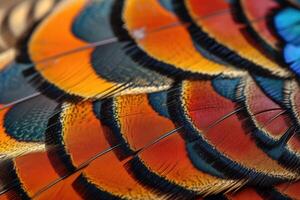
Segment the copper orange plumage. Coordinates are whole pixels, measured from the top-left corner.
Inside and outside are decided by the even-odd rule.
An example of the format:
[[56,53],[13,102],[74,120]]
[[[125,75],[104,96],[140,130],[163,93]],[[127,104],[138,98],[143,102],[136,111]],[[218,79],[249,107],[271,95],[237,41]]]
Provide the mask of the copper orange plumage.
[[86,199],[105,200],[247,200],[300,199],[300,88],[299,84],[300,70],[300,1],[295,0],[11,0],[1,0],[0,5],[0,200],[51,199],[82,200]]

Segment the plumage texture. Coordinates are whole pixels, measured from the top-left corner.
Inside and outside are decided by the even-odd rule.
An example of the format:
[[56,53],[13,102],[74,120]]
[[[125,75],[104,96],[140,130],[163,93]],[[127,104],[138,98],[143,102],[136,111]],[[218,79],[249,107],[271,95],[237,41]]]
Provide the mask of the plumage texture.
[[300,199],[300,88],[299,84],[300,70],[300,1],[293,0],[84,0],[2,0],[0,6],[0,200],[41,199],[149,200],[156,199],[209,200],[227,200]]

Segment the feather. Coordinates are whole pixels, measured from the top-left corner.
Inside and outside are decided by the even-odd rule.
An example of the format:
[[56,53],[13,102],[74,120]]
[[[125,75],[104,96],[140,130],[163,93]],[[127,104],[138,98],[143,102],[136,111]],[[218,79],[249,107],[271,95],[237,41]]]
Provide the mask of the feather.
[[[140,67],[127,56],[125,54],[123,49],[127,48],[129,42],[119,42],[115,35],[109,22],[109,18],[108,14],[112,8],[111,2],[97,1],[88,3],[84,0],[80,0],[75,3],[67,2],[60,6],[58,10],[46,20],[46,21],[34,34],[29,44],[29,53],[32,60],[36,63],[35,70],[51,84],[70,94],[79,96],[84,98],[101,97],[107,93],[117,93],[119,89],[122,89],[122,93],[126,93],[161,90],[169,87],[172,81],[166,77],[162,76],[157,73]],[[103,26],[98,30],[89,30],[83,27],[89,24],[102,24],[107,26]],[[56,41],[58,37],[63,37],[64,47],[58,46]],[[47,34],[54,26],[60,30],[51,35]],[[63,16],[65,20],[57,25],[57,20]],[[51,60],[44,58],[57,57],[55,63]],[[98,10],[102,11],[104,15],[97,15]],[[76,16],[84,8],[82,15]],[[52,46],[51,50],[44,45]],[[62,72],[57,73],[58,69]],[[61,67],[66,65],[70,67]],[[103,41],[100,43],[96,42]]]
[[189,200],[300,199],[299,187],[300,171],[300,131],[299,42],[299,0],[235,0],[229,1],[213,0],[33,0],[2,0],[0,4],[0,200],[43,199],[150,200],[160,199]]
[[31,30],[33,26],[50,12],[59,0],[24,0],[26,1],[19,0],[15,0],[11,1],[7,0],[2,0],[0,6],[1,7],[0,14],[0,25],[1,29],[0,34],[0,44],[1,52],[9,51],[14,49],[15,45],[17,45],[19,41],[25,34]]

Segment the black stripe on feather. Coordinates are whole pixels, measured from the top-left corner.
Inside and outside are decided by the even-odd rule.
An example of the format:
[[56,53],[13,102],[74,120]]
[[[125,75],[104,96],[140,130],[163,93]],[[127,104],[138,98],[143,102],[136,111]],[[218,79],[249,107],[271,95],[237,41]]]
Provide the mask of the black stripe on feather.
[[204,158],[206,163],[208,163],[217,170],[222,172],[227,178],[231,179],[240,180],[244,179],[248,180],[248,185],[261,186],[268,186],[286,181],[282,178],[272,176],[259,172],[247,168],[223,155],[223,154],[219,152],[203,138],[202,138],[198,132],[194,127],[192,122],[186,117],[187,113],[185,113],[184,107],[181,96],[182,92],[182,87],[180,83],[176,89],[170,90],[168,100],[170,102],[177,102],[169,105],[169,112],[172,119],[178,126],[183,126],[183,134],[180,134],[186,142],[187,147],[192,154],[191,158],[195,158],[200,157],[199,159]]
[[265,199],[274,200],[291,200],[293,199],[289,197],[283,194],[282,194],[275,189],[273,188],[257,188],[256,190],[261,197]]
[[271,71],[260,66],[254,63],[249,60],[238,55],[227,47],[223,45],[218,43],[215,39],[212,38],[197,25],[191,17],[187,9],[183,0],[173,0],[173,5],[175,12],[180,19],[184,22],[189,24],[188,28],[187,28],[189,32],[195,43],[196,43],[204,49],[213,54],[222,60],[242,69],[245,69],[259,75],[266,75],[273,76]]
[[115,196],[114,195],[103,190],[102,190],[87,179],[84,174],[80,174],[78,178],[73,182],[72,186],[81,197],[86,200],[122,200],[122,198]]
[[196,74],[191,72],[176,68],[177,67],[157,60],[153,58],[140,48],[138,46],[134,40],[129,34],[125,28],[125,24],[123,20],[122,21],[122,16],[124,4],[126,0],[116,0],[112,10],[111,17],[111,21],[112,27],[114,34],[118,37],[119,41],[124,41],[128,42],[124,49],[125,53],[141,66],[148,68],[169,77],[177,79],[192,78],[209,78],[210,76],[203,74]]
[[48,128],[46,132],[46,144],[47,152],[50,162],[51,160],[52,165],[57,173],[62,177],[70,173],[75,172],[76,168],[73,164],[70,156],[68,152],[66,151],[63,140],[62,129],[63,125],[61,121],[62,107],[63,106],[60,106],[56,108],[57,112],[54,116],[50,118],[48,125]]
[[[26,200],[30,200],[31,199],[29,195],[26,191],[26,188],[24,188],[18,177],[18,173],[15,168],[14,163],[12,160],[3,160],[5,161],[1,161],[0,166],[1,170],[0,171],[0,179],[1,187],[4,186],[1,189],[1,191],[6,191],[9,195],[9,198],[16,199]],[[10,194],[11,192],[12,194],[11,196]]]
[[114,103],[112,98],[106,102],[102,104],[101,112],[103,117],[102,122],[111,128],[113,134],[108,136],[108,140],[112,146],[119,144],[124,144],[117,150],[119,151],[114,151],[118,158],[121,160],[128,158],[130,159],[124,165],[130,175],[131,175],[140,183],[147,188],[156,192],[159,194],[168,196],[171,199],[185,199],[183,198],[191,199],[196,196],[195,192],[186,189],[169,181],[153,172],[145,165],[138,155],[139,151],[134,151],[126,141],[122,134],[119,126],[117,120],[118,116],[115,114],[114,107]]
[[[300,157],[295,152],[291,152],[286,146],[287,141],[294,135],[295,129],[291,127],[291,129],[286,131],[286,132],[280,139],[276,140],[272,138],[265,132],[261,128],[256,126],[253,120],[252,115],[256,113],[250,113],[248,109],[248,105],[246,104],[245,97],[245,84],[243,87],[243,83],[239,83],[241,84],[240,88],[240,92],[242,96],[237,97],[237,104],[245,108],[241,112],[237,113],[237,115],[242,123],[242,125],[246,132],[251,134],[251,136],[255,141],[256,145],[265,152],[268,156],[277,161],[280,165],[289,170],[295,171],[299,173],[300,171]],[[276,156],[275,156],[273,151],[276,151]]]
[[[232,14],[234,18],[237,22],[242,24],[246,26],[245,27],[241,29],[241,33],[244,34],[246,39],[253,45],[258,49],[260,50],[262,54],[266,54],[272,59],[277,62],[282,66],[284,65],[284,62],[281,55],[279,51],[275,49],[271,46],[262,38],[258,32],[256,32],[252,25],[253,22],[249,21],[244,11],[241,0],[233,0],[231,4],[230,4],[232,8]],[[271,15],[267,17],[267,24],[271,24],[272,23],[272,19]],[[271,33],[273,29],[270,26],[270,28]]]

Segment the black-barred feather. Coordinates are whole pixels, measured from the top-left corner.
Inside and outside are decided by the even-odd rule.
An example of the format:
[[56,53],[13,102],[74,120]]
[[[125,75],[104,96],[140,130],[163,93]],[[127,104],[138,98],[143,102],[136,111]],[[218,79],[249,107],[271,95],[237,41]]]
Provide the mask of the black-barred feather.
[[187,200],[300,199],[300,94],[299,80],[300,70],[300,5],[298,0],[276,1],[272,0],[75,0],[1,0],[0,8],[0,200],[29,199],[46,199],[147,200],[166,199]]

